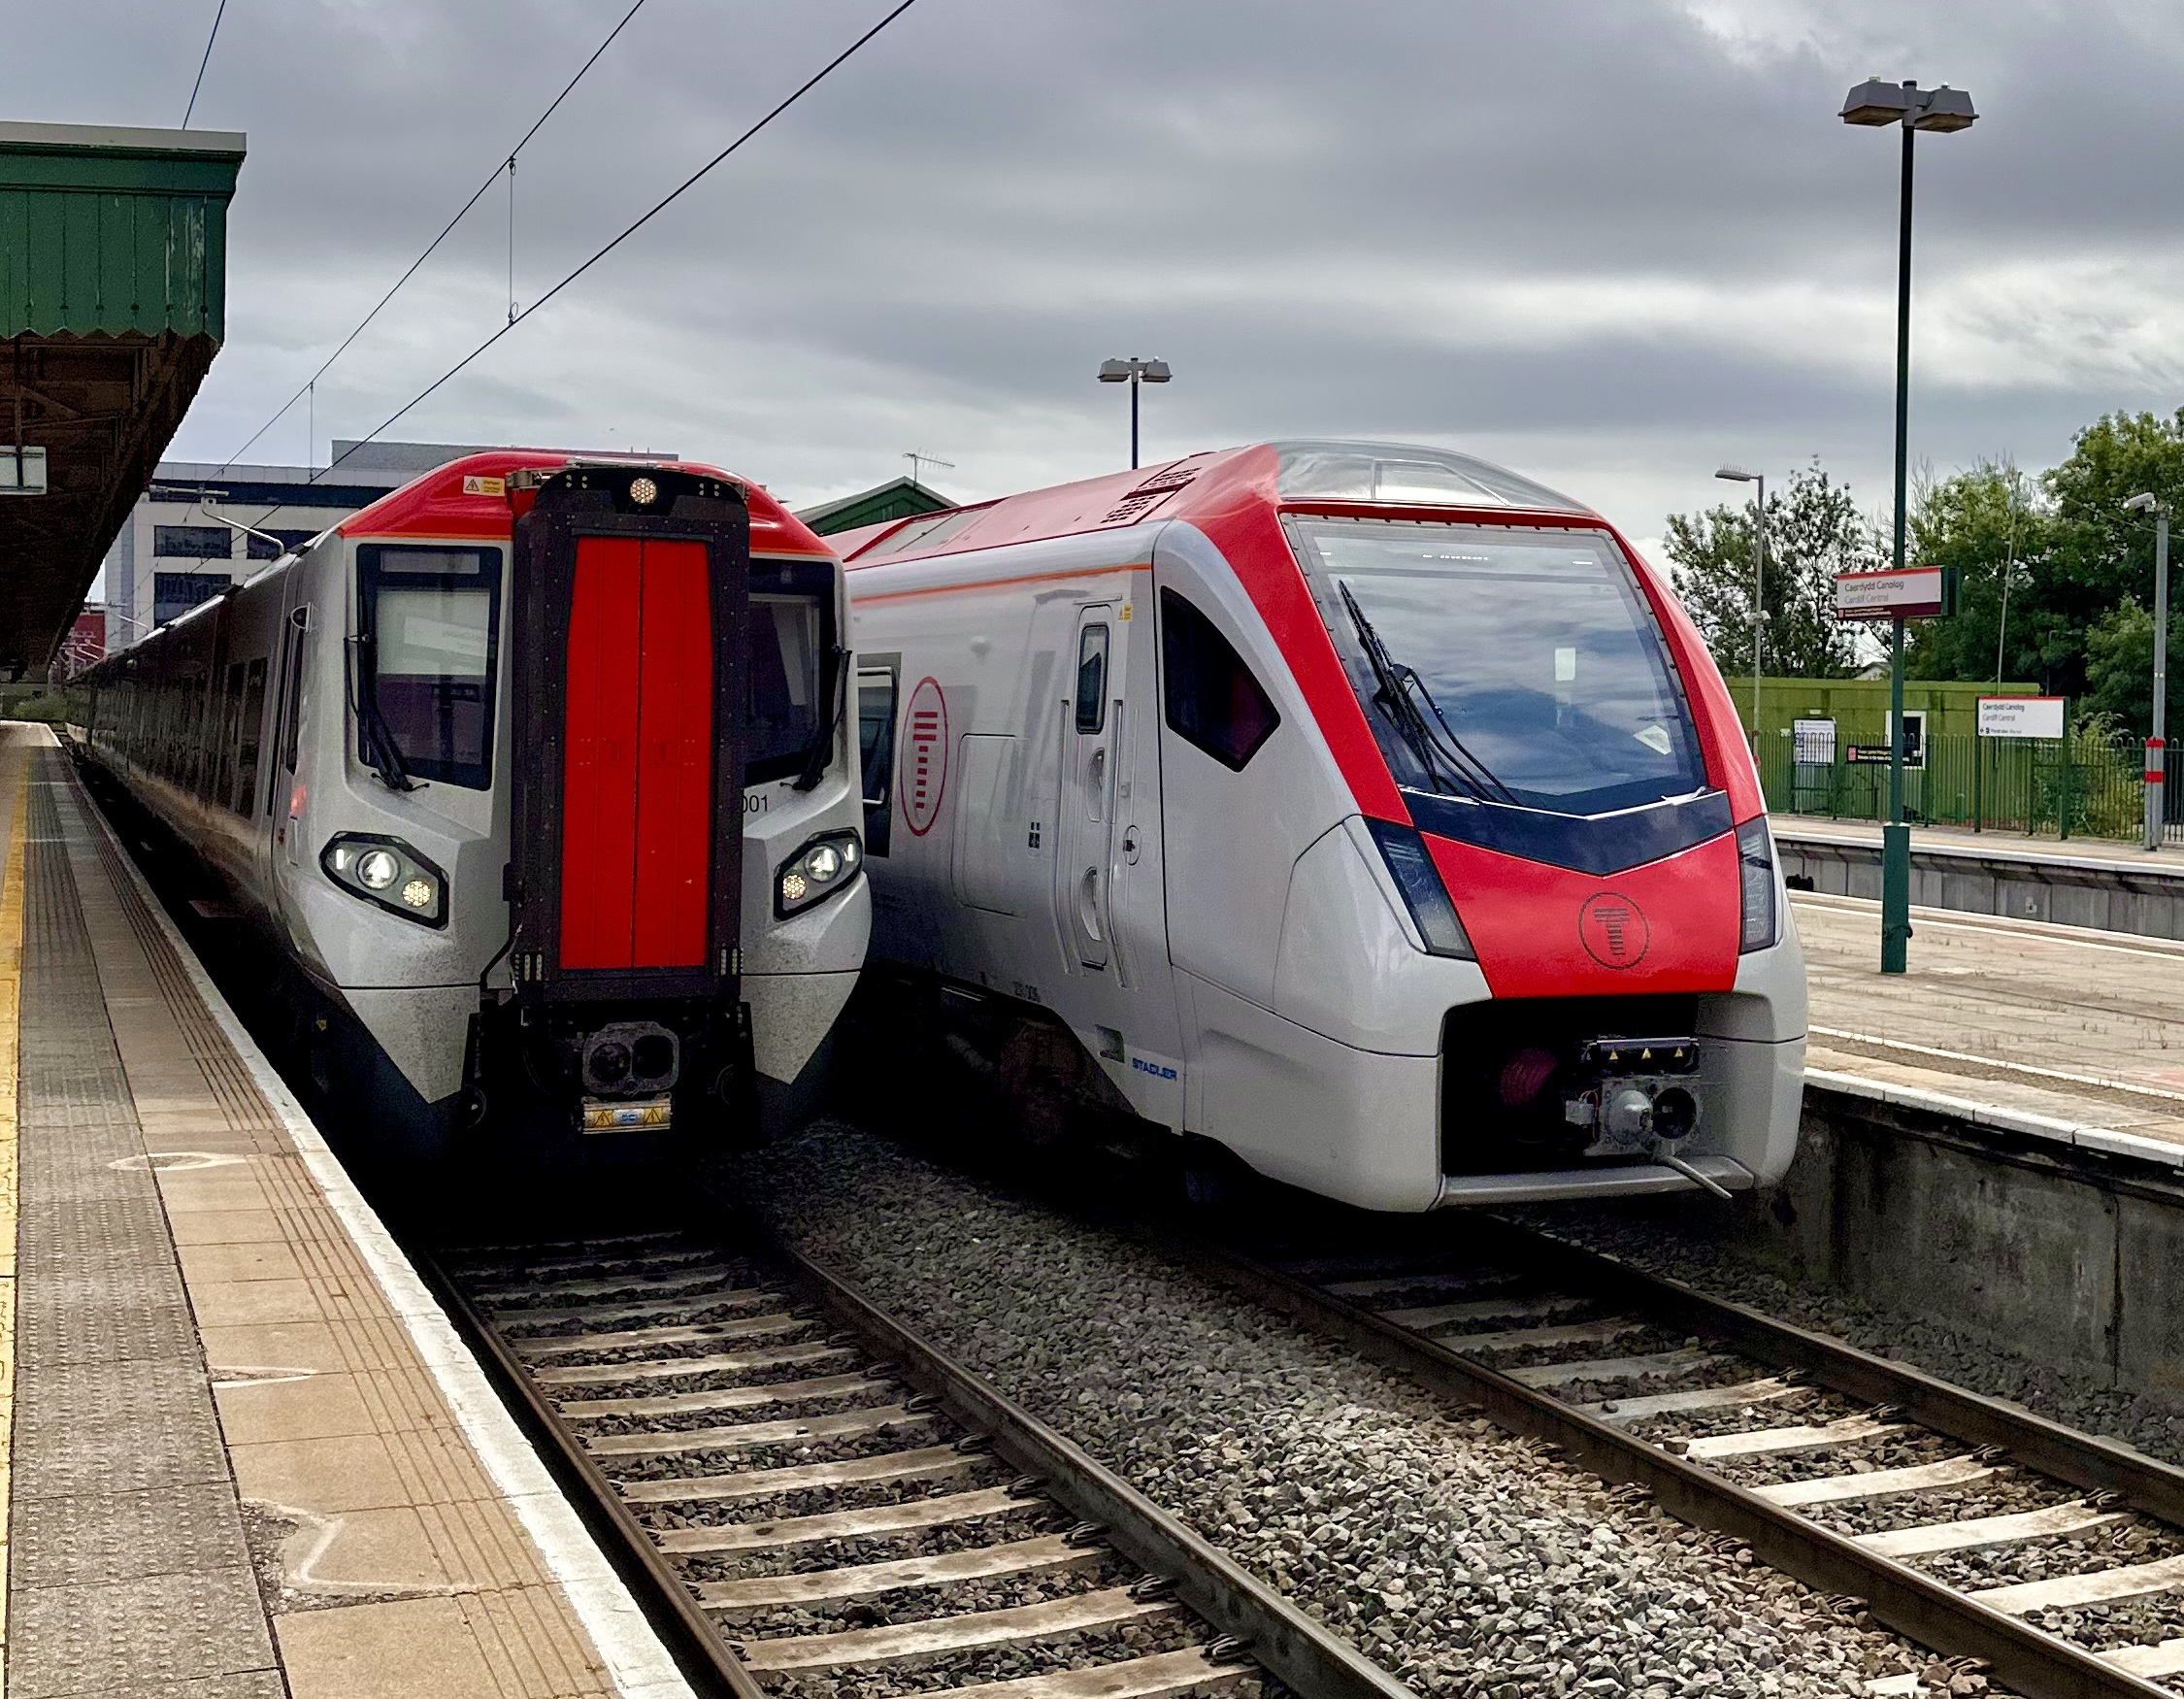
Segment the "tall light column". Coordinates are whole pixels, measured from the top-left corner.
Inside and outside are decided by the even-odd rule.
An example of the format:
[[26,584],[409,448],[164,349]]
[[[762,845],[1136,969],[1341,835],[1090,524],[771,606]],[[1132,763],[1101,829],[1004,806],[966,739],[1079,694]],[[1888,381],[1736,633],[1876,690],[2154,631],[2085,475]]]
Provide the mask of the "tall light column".
[[2151,852],[2163,847],[2166,818],[2166,665],[2167,642],[2169,513],[2167,505],[2147,491],[2129,498],[2125,504],[2129,511],[2152,511],[2156,516],[2154,611],[2155,618],[2151,734],[2146,743],[2144,776],[2145,792],[2144,848]]
[[1716,479],[1756,484],[1755,513],[1754,571],[1752,601],[1753,620],[1752,738],[1755,763],[1762,761],[1761,747],[1762,716],[1761,708],[1763,633],[1769,618],[1763,600],[1767,516],[1765,474],[1726,465],[1717,470]]
[[[1913,168],[1915,132],[1925,130],[1947,133],[1969,127],[1977,118],[1969,93],[1945,86],[1924,91],[1914,81],[1896,83],[1871,79],[1851,90],[1838,117],[1846,123],[1864,126],[1903,126],[1900,208],[1893,567],[1904,568],[1907,490],[1907,440]],[[1891,620],[1890,658],[1891,685],[1889,819],[1883,829],[1883,872],[1881,971],[1887,975],[1906,972],[1910,883],[1909,830],[1903,818],[1903,618]]]
[[1140,464],[1139,386],[1141,383],[1163,383],[1171,381],[1172,373],[1167,362],[1157,359],[1142,359],[1133,356],[1126,359],[1108,359],[1103,361],[1097,375],[1101,383],[1129,383],[1131,402],[1130,414],[1131,466],[1135,470]]

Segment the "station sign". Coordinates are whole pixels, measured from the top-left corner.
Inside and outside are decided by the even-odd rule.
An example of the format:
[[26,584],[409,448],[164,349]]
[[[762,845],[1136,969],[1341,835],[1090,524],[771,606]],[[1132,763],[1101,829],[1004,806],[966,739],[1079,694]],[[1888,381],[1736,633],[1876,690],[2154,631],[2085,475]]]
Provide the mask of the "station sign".
[[0,495],[42,495],[48,492],[48,452],[47,448],[0,444]]
[[1869,620],[1937,616],[1954,611],[1951,576],[1943,567],[1922,567],[1842,574],[1836,576],[1836,617],[1839,620]]
[[1831,766],[1835,763],[1837,745],[1837,721],[1832,718],[1796,718],[1792,724],[1794,764]]
[[[1927,710],[1907,710],[1904,715],[1903,764],[1906,771],[1923,771],[1925,767],[1925,741]],[[1885,742],[1879,745],[1850,745],[1845,748],[1846,763],[1887,765],[1891,759],[1891,747]],[[1893,715],[1889,715],[1887,723],[1893,726]]]
[[2066,698],[2059,696],[2015,696],[2007,697],[1980,697],[1977,701],[1977,736],[1992,738],[2061,740],[2066,734]]

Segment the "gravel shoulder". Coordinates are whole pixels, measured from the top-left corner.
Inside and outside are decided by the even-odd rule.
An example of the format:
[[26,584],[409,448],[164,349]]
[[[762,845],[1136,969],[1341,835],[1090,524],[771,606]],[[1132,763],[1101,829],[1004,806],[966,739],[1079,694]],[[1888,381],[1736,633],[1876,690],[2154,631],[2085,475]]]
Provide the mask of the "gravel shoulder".
[[838,1123],[822,1123],[798,1139],[736,1160],[728,1178],[783,1237],[858,1283],[901,1319],[995,1383],[1425,1693],[1477,1699],[1587,1693],[1682,1699],[1701,1694],[1861,1695],[1871,1677],[1928,1670],[1934,1660],[1897,1636],[1837,1618],[1804,1587],[1646,1507],[1613,1501],[1599,1482],[1260,1310],[1129,1236]]

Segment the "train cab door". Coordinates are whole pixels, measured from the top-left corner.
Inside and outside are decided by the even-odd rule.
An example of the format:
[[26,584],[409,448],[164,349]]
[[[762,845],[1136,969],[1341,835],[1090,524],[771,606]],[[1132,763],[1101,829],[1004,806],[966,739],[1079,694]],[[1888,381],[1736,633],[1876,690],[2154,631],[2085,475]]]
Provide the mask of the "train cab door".
[[1094,970],[1108,969],[1112,953],[1112,833],[1115,759],[1123,706],[1117,688],[1123,677],[1116,604],[1103,603],[1079,608],[1076,618],[1070,690],[1063,707],[1059,841],[1056,862],[1056,896],[1061,921],[1079,966]]

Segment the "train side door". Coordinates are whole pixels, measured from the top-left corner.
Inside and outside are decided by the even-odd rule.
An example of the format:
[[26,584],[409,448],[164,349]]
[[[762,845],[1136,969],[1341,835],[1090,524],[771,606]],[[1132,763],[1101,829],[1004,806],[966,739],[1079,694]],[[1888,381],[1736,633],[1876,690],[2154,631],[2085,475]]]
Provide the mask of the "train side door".
[[1115,605],[1103,602],[1077,610],[1070,691],[1064,707],[1062,734],[1063,749],[1056,893],[1063,927],[1080,966],[1105,970],[1110,959],[1112,927],[1111,839],[1116,735],[1122,705],[1117,693],[1123,675]]

